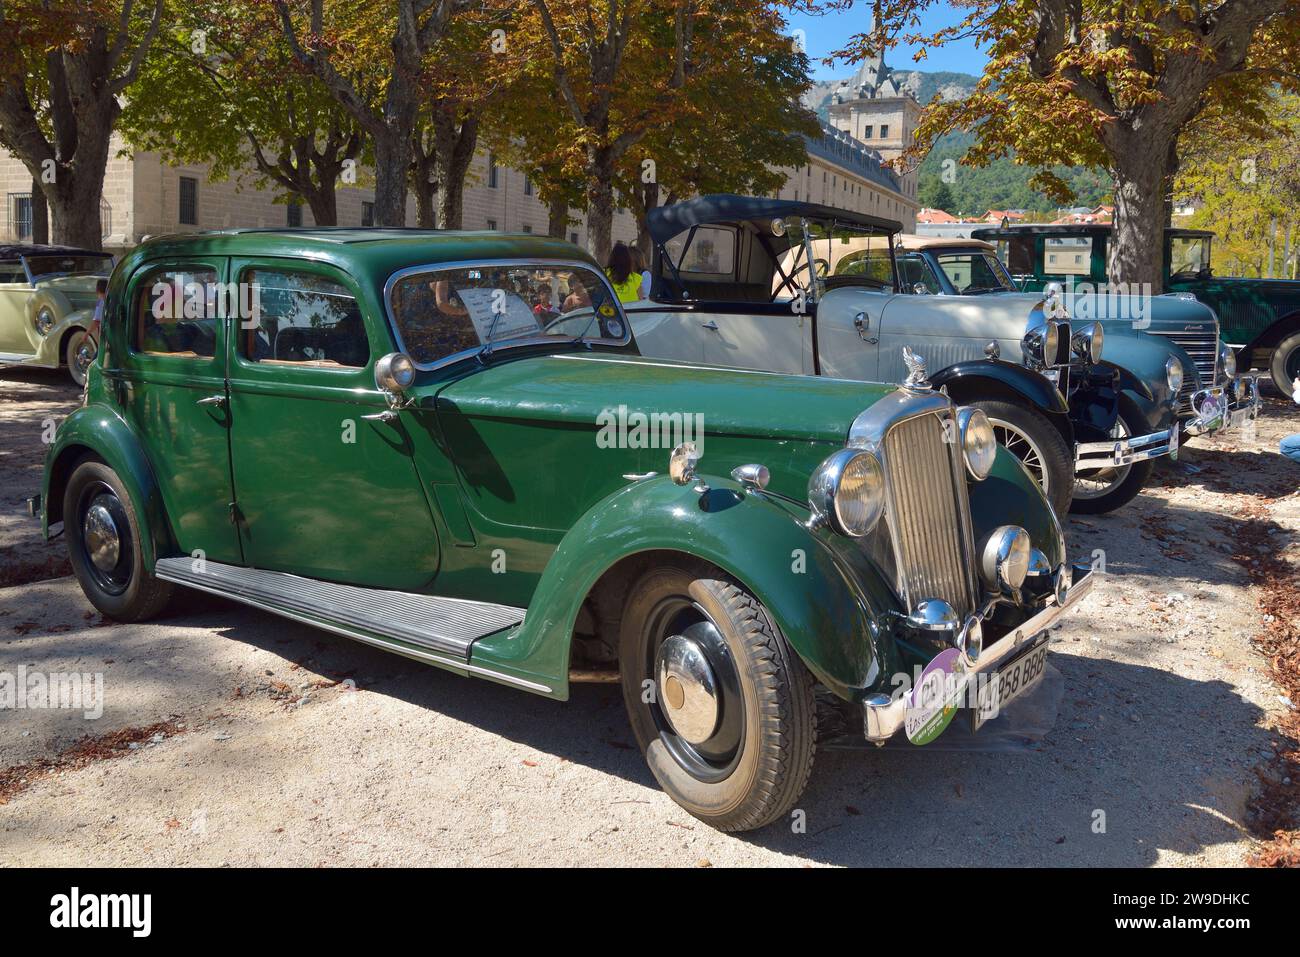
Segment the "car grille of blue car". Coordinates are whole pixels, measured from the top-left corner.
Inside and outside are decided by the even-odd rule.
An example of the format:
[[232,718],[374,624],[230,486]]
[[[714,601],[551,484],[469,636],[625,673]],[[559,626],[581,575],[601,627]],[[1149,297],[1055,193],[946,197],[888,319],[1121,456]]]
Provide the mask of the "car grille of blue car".
[[1209,388],[1214,385],[1219,345],[1219,332],[1217,322],[1194,330],[1166,330],[1151,328],[1147,331],[1171,340],[1186,351],[1195,365],[1197,376],[1185,376],[1184,384],[1179,393],[1179,413],[1191,412],[1191,398],[1198,389]]
[[942,598],[962,616],[973,611],[975,597],[970,511],[959,444],[951,438],[958,433],[950,414],[925,414],[906,419],[890,428],[885,438],[883,452],[888,491],[887,514],[894,547],[898,583],[910,610],[924,599]]

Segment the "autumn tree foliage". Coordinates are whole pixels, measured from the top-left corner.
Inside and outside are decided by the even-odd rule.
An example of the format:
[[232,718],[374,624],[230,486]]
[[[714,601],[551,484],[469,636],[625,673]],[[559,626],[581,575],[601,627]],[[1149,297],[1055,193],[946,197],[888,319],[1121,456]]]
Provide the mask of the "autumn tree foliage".
[[[212,178],[252,179],[257,187],[272,186],[286,202],[306,202],[317,225],[338,225],[337,186],[357,182],[368,139],[353,117],[341,107],[316,77],[300,65],[282,36],[276,12],[265,4],[238,0],[169,0],[166,23],[127,98],[120,127],[131,148],[154,151],[176,164],[208,164]],[[251,160],[254,176],[246,175]]]
[[[1109,246],[1109,275],[1118,282],[1149,282],[1160,289],[1162,237],[1174,178],[1183,162],[1179,138],[1210,113],[1244,123],[1255,122],[1275,87],[1295,89],[1300,82],[1300,0],[1221,0],[1217,2],[1158,2],[1147,0],[959,0],[954,5],[967,11],[959,24],[935,33],[921,32],[919,15],[933,5],[932,0],[876,0],[871,4],[834,0],[829,7],[870,12],[869,24],[839,54],[857,60],[904,38],[930,48],[961,38],[973,38],[990,56],[976,89],[963,100],[929,106],[918,132],[917,156],[948,130],[970,129],[978,136],[964,162],[979,165],[1006,154],[1045,171],[1058,164],[1104,166],[1113,178],[1116,219],[1114,240]],[[1069,198],[1062,182],[1049,172],[1041,172],[1036,184],[1062,201]]]
[[52,213],[52,239],[58,243],[98,249],[103,241],[100,202],[113,129],[121,111],[122,96],[136,76],[158,32],[163,10],[163,0],[3,0],[0,4],[0,143],[24,163]]

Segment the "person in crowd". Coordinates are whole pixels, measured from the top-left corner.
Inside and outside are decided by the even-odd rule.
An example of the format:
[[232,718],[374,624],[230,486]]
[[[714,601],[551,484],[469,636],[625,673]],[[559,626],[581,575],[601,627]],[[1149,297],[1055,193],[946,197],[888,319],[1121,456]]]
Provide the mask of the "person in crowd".
[[[1281,454],[1300,464],[1300,432],[1286,437],[1281,440],[1280,447]],[[1293,383],[1293,401],[1300,405],[1300,377],[1297,377]]]
[[634,270],[632,257],[628,245],[618,242],[612,249],[605,272],[621,302],[625,303],[638,301],[642,279],[641,275]]
[[580,308],[587,308],[591,306],[590,294],[581,280],[574,276],[569,281],[570,293],[563,303],[562,310],[567,313]]
[[638,294],[640,300],[649,299],[651,287],[651,274],[647,267],[646,258],[638,246],[631,246],[630,251],[633,262],[633,269],[641,278]]

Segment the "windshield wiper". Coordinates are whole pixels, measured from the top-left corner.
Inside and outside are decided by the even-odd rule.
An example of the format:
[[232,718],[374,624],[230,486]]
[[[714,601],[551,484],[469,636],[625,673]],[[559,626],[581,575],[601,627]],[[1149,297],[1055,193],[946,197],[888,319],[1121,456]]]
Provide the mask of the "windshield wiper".
[[499,311],[494,311],[492,320],[488,328],[485,342],[477,354],[477,358],[480,363],[485,363],[486,359],[490,357],[492,353],[494,344],[493,335],[496,326],[503,312]]

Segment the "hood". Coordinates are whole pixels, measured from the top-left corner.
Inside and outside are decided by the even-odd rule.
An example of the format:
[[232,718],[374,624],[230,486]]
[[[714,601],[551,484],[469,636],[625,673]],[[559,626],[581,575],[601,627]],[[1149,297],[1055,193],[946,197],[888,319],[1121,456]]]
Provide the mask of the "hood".
[[80,275],[57,276],[46,279],[38,278],[34,286],[39,290],[51,290],[59,292],[67,299],[74,311],[94,307],[97,301],[96,282],[105,277],[88,274]]
[[473,416],[543,420],[595,428],[600,413],[626,407],[628,412],[702,414],[705,435],[828,441],[843,445],[854,417],[896,388],[886,385],[820,377],[785,375],[658,360],[622,353],[581,352],[499,361],[437,390],[437,407]]

